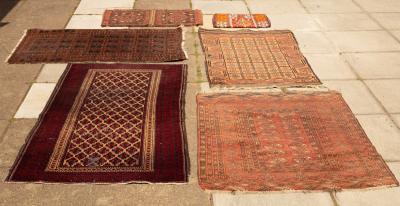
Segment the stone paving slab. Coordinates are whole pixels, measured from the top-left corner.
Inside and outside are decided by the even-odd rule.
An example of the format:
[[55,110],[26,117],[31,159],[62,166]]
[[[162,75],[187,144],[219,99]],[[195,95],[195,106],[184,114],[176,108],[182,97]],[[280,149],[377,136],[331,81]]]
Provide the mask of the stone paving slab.
[[36,77],[36,82],[41,83],[57,83],[61,76],[65,70],[67,66],[67,64],[45,64],[42,69],[37,78]]
[[330,80],[347,79],[356,79],[357,77],[347,63],[343,60],[341,56],[334,54],[305,54],[306,57],[311,66],[311,67],[318,77],[322,80],[327,80],[332,79]]
[[383,114],[384,111],[379,103],[375,99],[368,90],[368,89],[361,81],[355,80],[350,80],[348,81],[323,81],[324,85],[331,89],[336,90],[342,93],[343,97],[351,109],[354,114]]
[[382,53],[358,53],[346,54],[344,55],[347,60],[352,66],[361,78],[366,79],[392,78],[400,78],[400,52],[384,52]]
[[320,32],[299,31],[294,31],[295,37],[297,40],[299,44],[299,46],[302,52],[306,54],[309,53],[319,54],[324,53],[335,53],[336,51],[332,43],[325,37],[324,33]]
[[95,0],[97,1],[89,0],[81,0],[79,4],[74,13],[75,14],[103,14],[106,8],[107,9],[129,9],[133,8],[134,2],[133,0],[111,0],[113,1],[107,0]]
[[361,12],[361,9],[351,0],[301,0],[301,1],[306,8],[306,9],[312,13],[346,13]]
[[395,114],[393,115],[392,116],[392,117],[397,125],[398,128],[400,128],[400,114]]
[[334,206],[334,204],[329,194],[330,193],[306,193],[296,192],[276,193],[272,193],[264,194],[239,194],[235,195],[227,193],[217,193],[213,194],[213,205],[216,206],[275,206],[279,205],[290,206],[308,206],[312,205],[325,206]]
[[95,205],[95,200],[91,193],[91,185],[63,185],[51,184],[53,185],[14,183],[0,183],[0,187],[2,188],[2,192],[0,194],[0,205],[26,206],[39,205],[63,206],[68,205],[75,205],[90,206]]
[[55,83],[34,83],[31,87],[24,100],[15,115],[14,118],[38,118],[40,114],[44,108],[52,93],[54,89],[55,85]]
[[102,15],[73,15],[70,20],[66,27],[66,29],[102,29],[101,25],[102,21]]
[[297,13],[306,13],[306,11],[302,5],[296,0],[246,0],[247,3],[251,13],[263,13],[269,15],[267,14],[284,13],[288,13],[292,14]]
[[127,184],[115,185],[93,185],[90,195],[94,200],[94,205],[103,206],[107,206],[111,205],[116,206],[137,205],[156,206],[162,205],[169,206],[210,206],[211,204],[209,194],[205,193],[198,187],[197,183],[193,184],[170,185],[164,184],[133,184],[125,185]]
[[378,30],[382,28],[372,19],[366,14],[360,13],[348,13],[332,14],[328,14],[313,14],[315,21],[326,31],[338,31],[373,30]]
[[383,105],[389,113],[400,113],[400,93],[398,89],[399,87],[400,89],[400,79],[390,79],[386,80],[369,80],[365,82],[368,86]]
[[371,14],[384,28],[389,29],[400,29],[400,13],[373,13]]
[[[18,65],[16,64],[10,65],[5,62],[12,50],[13,49],[2,48],[0,44],[0,82],[13,80],[14,81],[24,82],[28,83],[29,82],[33,82],[41,68],[41,65],[28,65],[30,64],[22,65]],[[25,75],[20,75],[23,74]]]
[[354,0],[354,2],[358,3],[363,9],[369,12],[400,12],[400,1],[396,0],[378,0],[380,1],[372,0]]
[[395,30],[390,32],[393,34],[400,42],[400,31]]
[[241,1],[193,1],[192,4],[192,8],[195,9],[201,9],[203,14],[226,13],[240,13],[244,14],[249,13],[245,3]]
[[339,51],[344,52],[356,52],[377,51],[400,51],[400,45],[397,40],[396,40],[385,31],[347,31],[345,32],[327,32],[328,37],[334,44]]
[[271,29],[287,29],[291,30],[310,31],[319,31],[320,29],[319,25],[318,25],[314,19],[310,14],[294,13],[293,14],[289,13],[290,14],[284,13],[286,14],[269,14],[268,17],[270,18],[271,24]]
[[190,1],[188,0],[168,0],[167,2],[164,0],[150,0],[152,1],[146,0],[136,0],[134,6],[135,9],[190,9]]
[[367,135],[377,150],[380,155],[386,160],[393,161],[400,161],[400,131],[387,115],[358,115],[356,116]]
[[10,168],[13,164],[18,153],[22,145],[24,144],[28,134],[36,122],[36,119],[20,119],[18,120],[13,120],[8,126],[8,128],[4,134],[2,139],[0,143],[0,167],[5,167]]
[[25,82],[10,80],[5,80],[0,82],[0,119],[11,119],[14,115],[18,108],[20,103],[24,98],[24,97],[30,86],[30,84]]

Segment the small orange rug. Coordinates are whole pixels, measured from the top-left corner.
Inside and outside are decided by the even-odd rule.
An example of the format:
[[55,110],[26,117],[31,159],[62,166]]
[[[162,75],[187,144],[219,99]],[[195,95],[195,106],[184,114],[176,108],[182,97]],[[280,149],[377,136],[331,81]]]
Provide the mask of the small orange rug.
[[267,31],[257,31],[245,30],[237,31],[207,30],[199,28],[199,33],[204,53],[205,53],[208,77],[211,85],[226,85],[230,86],[243,85],[258,85],[262,86],[285,85],[292,86],[314,84],[320,84],[319,80],[313,72],[307,61],[300,51],[296,40],[292,32],[287,30]]
[[224,14],[220,13],[222,14],[214,14],[213,19],[213,26],[216,28],[267,28],[271,26],[270,21],[266,15],[264,14],[251,14],[253,15],[247,14]]
[[253,94],[225,94],[197,95],[198,111],[198,168],[199,184],[203,189],[216,190],[236,190],[259,191],[288,190],[325,190],[398,185],[398,182],[370,141],[340,94],[335,92],[325,92],[321,93],[307,94],[302,93],[273,95],[263,93]]

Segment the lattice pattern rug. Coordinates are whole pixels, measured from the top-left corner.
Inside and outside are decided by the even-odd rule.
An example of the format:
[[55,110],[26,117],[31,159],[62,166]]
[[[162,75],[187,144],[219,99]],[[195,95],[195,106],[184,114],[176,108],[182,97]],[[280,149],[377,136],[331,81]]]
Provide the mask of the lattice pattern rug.
[[247,14],[214,14],[213,19],[213,26],[216,28],[267,28],[271,26],[270,20],[268,18],[265,14],[251,14],[253,15]]
[[114,10],[106,10],[103,16],[102,26],[105,27],[173,27],[182,25],[187,26],[195,26],[202,25],[203,22],[202,17],[202,12],[199,10],[192,10],[188,9],[184,10],[149,10],[127,9],[124,10],[120,9],[116,9]]
[[313,72],[307,61],[300,51],[293,33],[287,30],[277,31],[252,31],[248,30],[236,31],[210,30],[200,29],[199,33],[203,49],[205,53],[208,76],[211,85],[297,85],[320,84],[319,80]]
[[28,30],[26,34],[12,55],[8,60],[9,63],[57,63],[80,62],[155,62],[176,61],[186,59],[185,54],[182,48],[182,28],[177,28],[173,29],[127,29],[117,30],[113,29],[107,30],[84,29],[60,30],[40,30],[36,29]]
[[225,94],[203,95],[197,96],[198,108],[198,166],[199,184],[203,189],[218,190],[240,190],[257,191],[280,190],[323,190],[353,188],[361,188],[399,184],[362,129],[357,120],[339,93],[333,92],[325,93],[304,94],[270,95],[261,93],[245,94]]
[[103,182],[107,183],[120,182],[187,182],[187,161],[184,136],[183,98],[185,85],[186,65],[137,65],[105,64],[89,65],[80,64],[69,67],[52,96],[48,105],[28,139],[27,143],[22,150],[13,167],[7,180],[12,181],[37,182]]

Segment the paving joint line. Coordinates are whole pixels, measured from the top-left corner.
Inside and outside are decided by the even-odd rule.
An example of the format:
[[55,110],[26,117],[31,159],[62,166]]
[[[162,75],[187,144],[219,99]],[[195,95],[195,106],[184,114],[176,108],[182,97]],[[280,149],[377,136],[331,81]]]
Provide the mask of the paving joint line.
[[[387,110],[383,104],[377,97],[366,83],[365,81],[356,70],[348,61],[346,58],[343,58],[344,62],[346,63],[356,76],[359,80],[365,87],[369,93],[379,105],[384,112],[386,116],[390,119],[391,123],[394,124],[397,129],[400,130],[400,128],[397,124],[393,117],[391,116],[389,111]],[[381,79],[380,81],[382,81]]]
[[399,39],[391,32],[379,22],[376,18],[371,15],[371,12],[368,11],[357,2],[355,0],[351,0],[351,2],[352,2],[359,7],[360,7],[363,12],[370,18],[379,26],[388,34],[393,38],[397,41],[396,42],[400,44],[400,39]]
[[[364,80],[351,64],[349,63],[347,59],[343,57],[338,49],[328,36],[324,30],[320,31],[326,39],[334,46],[335,50],[339,52],[341,59],[348,65],[351,70],[356,76],[359,81],[365,86],[369,93],[375,100],[379,105],[384,112],[386,116],[390,119],[391,123],[394,124],[397,129],[400,130],[400,126],[394,121],[394,119],[387,110],[382,103],[368,86],[365,82]],[[373,20],[380,27],[385,31],[391,35],[399,44],[400,42],[392,33],[391,33],[385,28],[363,8],[363,7],[353,0],[350,1],[354,3],[362,10],[362,12],[365,14]],[[302,2],[301,0],[297,0],[303,7],[306,11],[309,15],[311,13],[310,12],[305,6]],[[352,113],[355,115],[357,114]]]
[[331,191],[329,192],[330,196],[330,197],[332,201],[334,206],[339,206],[339,204],[336,198],[336,191]]

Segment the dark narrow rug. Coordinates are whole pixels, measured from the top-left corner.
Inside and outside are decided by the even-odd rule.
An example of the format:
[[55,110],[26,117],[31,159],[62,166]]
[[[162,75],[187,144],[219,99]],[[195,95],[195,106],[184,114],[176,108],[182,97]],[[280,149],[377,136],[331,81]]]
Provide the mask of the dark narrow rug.
[[128,9],[116,9],[114,10],[106,10],[103,16],[102,26],[105,27],[173,27],[182,25],[187,26],[195,26],[202,25],[202,12],[199,10],[192,10],[188,9],[184,10],[150,10]]
[[216,28],[269,28],[271,25],[269,18],[264,14],[228,14],[218,13],[213,15],[213,26]]
[[80,62],[160,62],[177,61],[186,59],[185,54],[182,48],[182,28],[176,28],[174,29],[126,29],[118,30],[112,29],[108,30],[82,29],[60,30],[42,30],[36,29],[28,30],[14,52],[8,60],[9,63],[57,63]]
[[288,190],[334,190],[398,185],[397,180],[376,150],[370,141],[355,117],[339,93],[333,92],[325,92],[309,94],[302,93],[292,94],[225,94],[203,95],[197,96],[198,108],[198,168],[199,184],[203,189],[216,190],[236,190],[259,191]]
[[206,59],[207,71],[209,79],[211,85],[226,85],[230,86],[245,85],[250,85],[271,86],[276,85],[299,86],[313,84],[320,84],[319,80],[312,70],[306,59],[301,52],[293,33],[287,30],[267,31],[255,31],[247,30],[235,31],[213,30],[207,30],[199,28],[199,33],[201,42]]
[[29,136],[16,161],[7,179],[8,181],[29,182],[63,182],[76,183],[80,182],[97,183],[138,182],[186,182],[188,167],[184,123],[184,107],[183,103],[185,86],[186,70],[186,65],[119,64],[76,64],[70,66],[64,74],[36,125]]

